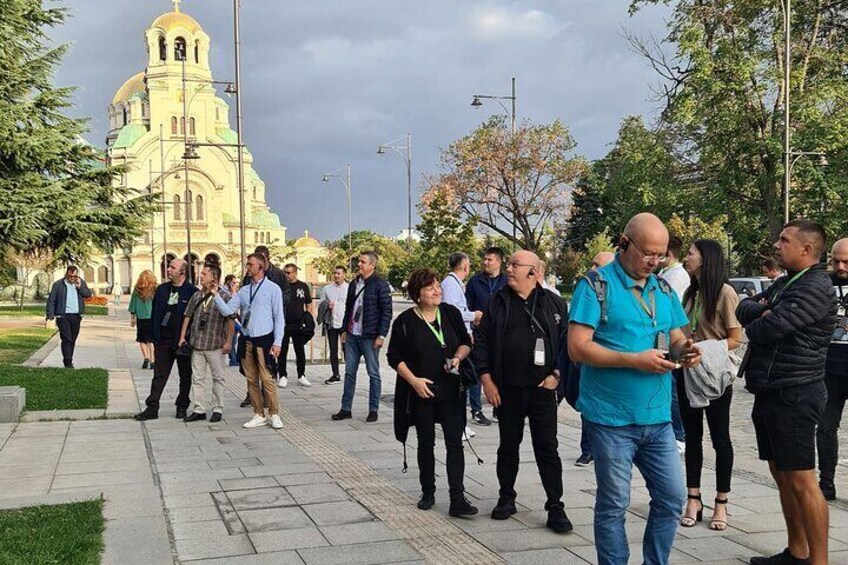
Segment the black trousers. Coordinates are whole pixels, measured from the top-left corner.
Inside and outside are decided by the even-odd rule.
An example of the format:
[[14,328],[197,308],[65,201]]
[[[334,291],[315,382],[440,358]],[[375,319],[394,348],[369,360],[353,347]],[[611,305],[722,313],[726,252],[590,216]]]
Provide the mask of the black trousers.
[[514,488],[519,468],[519,449],[523,438],[525,419],[529,420],[533,448],[537,466],[547,498],[545,506],[546,510],[555,505],[560,505],[563,493],[562,474],[562,466],[558,451],[557,428],[557,406],[555,391],[533,386],[524,388],[500,387],[501,404],[498,408],[498,422],[500,437],[500,443],[497,453],[496,471],[500,487],[499,493],[502,498],[516,499],[517,494]]
[[700,488],[703,463],[703,438],[704,428],[703,423],[705,415],[710,434],[711,442],[716,454],[716,492],[727,493],[731,491],[731,480],[734,458],[734,452],[730,435],[730,409],[733,393],[733,386],[728,387],[722,396],[714,400],[706,408],[693,408],[690,404],[687,396],[682,370],[674,370],[682,422],[685,433],[685,442],[686,446],[685,461],[687,488]]
[[279,363],[279,376],[283,377],[287,377],[287,361],[290,341],[293,345],[296,359],[297,377],[305,375],[305,368],[306,362],[305,349],[306,341],[299,335],[289,329],[295,325],[289,326],[287,322],[282,343],[282,358]]
[[63,363],[66,368],[72,365],[75,346],[80,329],[81,321],[81,316],[78,314],[66,314],[56,318],[56,323],[60,336],[62,356],[63,356]]
[[435,423],[439,422],[442,428],[446,452],[446,465],[450,499],[461,498],[464,492],[464,455],[462,440],[465,424],[465,394],[454,398],[441,400],[412,398],[412,415],[417,434],[417,459],[419,470],[419,478],[423,494],[435,494]]
[[327,329],[326,332],[329,348],[329,357],[333,376],[340,376],[339,369],[339,342],[341,331],[341,329]]
[[190,402],[190,394],[192,379],[191,356],[176,356],[173,344],[169,342],[154,344],[154,351],[155,358],[154,373],[150,393],[145,402],[148,407],[158,412],[160,404],[160,399],[166,385],[175,361],[177,363],[179,378],[179,392],[174,405],[179,409],[188,409]]
[[820,478],[822,482],[833,484],[837,462],[839,448],[837,435],[840,425],[842,415],[845,404],[848,399],[848,385],[841,383],[834,379],[826,379],[825,383],[827,387],[828,396],[823,415],[816,434],[817,446],[819,461]]

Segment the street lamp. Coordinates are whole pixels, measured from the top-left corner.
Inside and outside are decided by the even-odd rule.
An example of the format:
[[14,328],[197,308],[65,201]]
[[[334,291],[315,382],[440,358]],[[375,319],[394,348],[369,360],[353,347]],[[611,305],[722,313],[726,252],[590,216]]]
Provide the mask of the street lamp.
[[[339,178],[345,187],[347,198],[348,224],[348,240],[349,248],[348,255],[353,254],[352,241],[352,226],[351,203],[351,167],[349,163],[333,171],[324,174],[322,178],[323,183],[329,182],[331,177]],[[343,169],[347,170],[344,174],[340,173]]]
[[[512,135],[514,136],[516,132],[516,81],[514,76],[511,81],[512,87],[512,92],[511,96],[501,96],[477,94],[473,95],[471,106],[476,109],[482,107],[482,99],[489,99],[494,100],[499,104],[500,104],[507,116],[511,117],[511,127]],[[511,100],[511,111],[503,104],[502,100]]]
[[[412,209],[411,186],[412,147],[412,141],[411,134],[407,133],[405,137],[401,137],[378,146],[377,155],[384,155],[387,149],[392,149],[404,158],[407,169],[408,222],[407,243],[407,249],[409,250],[411,246],[412,236]],[[405,145],[398,145],[398,142],[405,139]]]

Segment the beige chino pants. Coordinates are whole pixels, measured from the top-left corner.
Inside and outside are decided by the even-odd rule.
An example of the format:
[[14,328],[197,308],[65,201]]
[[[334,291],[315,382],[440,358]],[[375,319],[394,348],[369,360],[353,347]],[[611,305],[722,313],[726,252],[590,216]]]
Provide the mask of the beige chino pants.
[[224,381],[224,355],[220,349],[205,351],[193,350],[191,359],[192,371],[192,391],[191,395],[194,402],[194,413],[206,413],[206,384],[207,370],[211,375],[213,384],[212,389],[212,411],[222,413],[225,386]]

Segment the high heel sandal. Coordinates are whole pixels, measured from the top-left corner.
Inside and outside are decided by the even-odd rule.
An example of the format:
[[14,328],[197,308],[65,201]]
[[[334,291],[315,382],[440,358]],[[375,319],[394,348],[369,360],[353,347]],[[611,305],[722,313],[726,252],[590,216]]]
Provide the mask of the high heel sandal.
[[[725,531],[728,526],[727,520],[720,520],[715,518],[715,515],[711,520],[709,525],[709,529],[716,531]],[[727,499],[723,499],[715,498],[714,502],[716,506],[721,505],[727,505],[728,501]]]
[[694,518],[690,516],[685,514],[680,520],[680,525],[684,527],[694,527],[697,522],[701,522],[703,518],[703,508],[704,508],[701,495],[700,494],[696,495],[688,494],[686,499],[693,500],[697,500],[700,504],[700,508],[697,512]]

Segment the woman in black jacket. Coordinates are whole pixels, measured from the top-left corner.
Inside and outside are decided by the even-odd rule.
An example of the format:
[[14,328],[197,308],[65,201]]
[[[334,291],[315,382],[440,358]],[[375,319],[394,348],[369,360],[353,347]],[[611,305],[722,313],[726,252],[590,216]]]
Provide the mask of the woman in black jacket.
[[387,355],[389,363],[398,373],[397,396],[396,402],[406,404],[411,423],[415,425],[418,439],[417,457],[422,494],[418,507],[423,510],[431,508],[435,501],[435,422],[441,423],[446,447],[446,461],[450,500],[449,515],[454,516],[475,515],[478,510],[468,502],[464,495],[464,459],[462,436],[465,426],[465,394],[462,389],[458,370],[461,361],[470,354],[471,341],[457,308],[441,302],[442,294],[437,275],[429,269],[419,269],[410,274],[407,289],[410,297],[417,305],[401,313],[393,325]]

